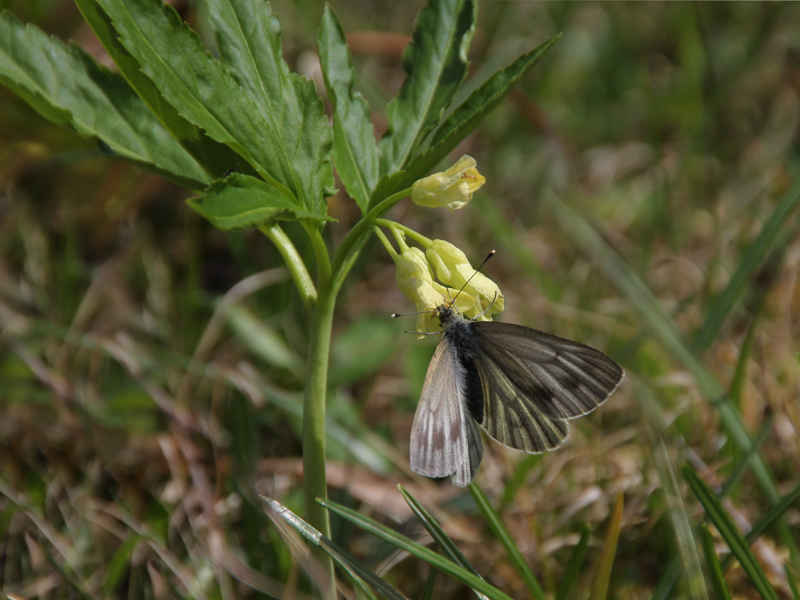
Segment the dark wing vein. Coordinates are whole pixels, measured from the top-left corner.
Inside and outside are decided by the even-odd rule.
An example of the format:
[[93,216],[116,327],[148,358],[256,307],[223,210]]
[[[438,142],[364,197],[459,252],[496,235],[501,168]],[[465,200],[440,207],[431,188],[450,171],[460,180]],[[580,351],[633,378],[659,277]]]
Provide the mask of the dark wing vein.
[[484,395],[484,418],[482,424],[490,435],[505,445],[531,452],[539,452],[556,448],[568,433],[567,420],[587,414],[603,403],[618,386],[624,377],[624,372],[620,366],[603,353],[583,344],[513,324],[476,322],[471,325],[478,341],[476,355],[473,360],[481,378]]

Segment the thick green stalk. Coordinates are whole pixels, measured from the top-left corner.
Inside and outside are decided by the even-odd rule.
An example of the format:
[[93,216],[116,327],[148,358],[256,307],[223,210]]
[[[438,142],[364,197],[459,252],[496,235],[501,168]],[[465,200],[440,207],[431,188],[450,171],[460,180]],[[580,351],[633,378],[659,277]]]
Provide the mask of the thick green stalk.
[[[317,302],[312,317],[310,342],[307,359],[303,411],[303,438],[302,443],[303,455],[305,506],[306,520],[326,537],[330,538],[330,524],[328,511],[317,502],[318,498],[327,499],[326,471],[325,424],[327,383],[332,325],[335,300],[329,280],[319,282]],[[324,568],[329,578],[329,584],[326,589],[321,590],[321,597],[328,599],[335,600],[336,594],[333,577],[333,563],[330,556],[324,550],[314,547],[314,553]]]
[[[303,455],[305,508],[307,521],[327,538],[331,537],[328,511],[318,503],[317,499],[327,500],[325,426],[327,387],[331,336],[335,298],[332,282],[330,259],[320,232],[312,224],[305,227],[314,247],[318,270],[317,301],[313,309],[306,369],[303,412],[303,438],[302,443]],[[327,579],[320,592],[324,600],[336,600],[333,562],[331,556],[321,548],[315,546],[312,550],[322,567]]]

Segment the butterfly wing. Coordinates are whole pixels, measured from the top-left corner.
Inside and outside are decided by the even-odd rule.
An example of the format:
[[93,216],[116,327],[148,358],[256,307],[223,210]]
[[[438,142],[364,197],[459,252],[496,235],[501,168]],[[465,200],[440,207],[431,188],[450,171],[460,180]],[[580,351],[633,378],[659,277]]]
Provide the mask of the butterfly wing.
[[453,482],[461,487],[466,486],[472,479],[481,461],[483,449],[478,426],[468,414],[464,400],[466,371],[458,358],[455,348],[445,335],[438,345],[427,372],[419,404],[416,411],[412,427],[410,445],[410,464],[413,471],[429,477],[442,477],[453,475]]
[[530,452],[541,452],[557,448],[569,436],[568,420],[587,414],[602,404],[618,387],[624,376],[622,368],[604,353],[585,345],[522,326],[504,323],[476,322],[471,324],[477,341],[472,361],[480,379],[483,396],[483,426],[494,439],[510,447]]

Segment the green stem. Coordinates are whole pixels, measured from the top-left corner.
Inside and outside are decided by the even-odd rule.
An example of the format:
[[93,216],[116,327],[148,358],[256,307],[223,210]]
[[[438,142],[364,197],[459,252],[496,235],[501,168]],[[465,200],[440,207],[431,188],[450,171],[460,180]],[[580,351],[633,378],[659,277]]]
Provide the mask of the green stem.
[[304,304],[308,309],[312,308],[317,298],[317,291],[303,261],[294,245],[278,224],[275,223],[271,225],[259,227],[260,231],[272,241],[282,256],[293,279]]
[[395,262],[398,258],[398,253],[394,249],[386,236],[378,227],[374,227],[373,231],[377,237],[381,240],[385,248]]
[[333,261],[332,268],[335,278],[334,293],[338,293],[340,287],[357,257],[376,219],[384,214],[403,198],[410,194],[412,188],[407,188],[390,196],[378,204],[357,223],[346,235],[336,252]]
[[[326,537],[330,538],[329,512],[317,500],[327,500],[325,430],[326,401],[332,327],[336,296],[345,277],[358,255],[374,219],[382,215],[411,190],[404,190],[383,201],[358,222],[345,238],[337,251],[332,264],[327,248],[320,232],[314,225],[303,222],[314,249],[318,274],[316,302],[313,308],[306,368],[303,411],[303,458],[305,507],[307,522]],[[321,597],[327,600],[337,600],[332,559],[322,548],[314,547],[313,551],[328,578],[320,591]]]
[[392,229],[393,231],[400,230],[409,237],[413,239],[425,248],[429,248],[433,241],[412,229],[397,222],[381,218],[381,219],[374,219],[375,224]]
[[[314,248],[318,270],[317,299],[312,315],[305,381],[303,412],[303,469],[305,509],[307,521],[327,538],[331,538],[329,512],[316,501],[327,499],[325,426],[327,387],[332,326],[336,295],[332,285],[331,265],[327,248],[319,230],[314,225],[303,223]],[[327,577],[320,590],[321,597],[327,600],[337,600],[332,557],[321,548],[315,546],[312,550]]]
[[[317,302],[312,315],[306,370],[303,411],[303,437],[302,441],[304,493],[306,520],[326,537],[331,538],[329,512],[318,503],[316,499],[327,499],[326,469],[325,422],[328,369],[335,297],[329,277],[320,277]],[[325,589],[321,589],[321,597],[330,600],[336,600],[336,593],[332,558],[322,549],[314,546],[313,552],[325,571],[327,578]]]

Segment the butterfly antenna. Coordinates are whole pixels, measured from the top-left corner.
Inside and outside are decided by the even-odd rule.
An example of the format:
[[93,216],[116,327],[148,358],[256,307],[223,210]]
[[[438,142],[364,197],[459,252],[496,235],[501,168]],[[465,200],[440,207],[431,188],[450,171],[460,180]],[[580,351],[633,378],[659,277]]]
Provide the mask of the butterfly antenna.
[[496,250],[491,250],[490,252],[475,271],[459,290],[455,296],[450,302],[450,306],[453,306],[458,296],[465,288],[469,283],[474,276],[481,270],[486,263],[491,258],[496,254]]

